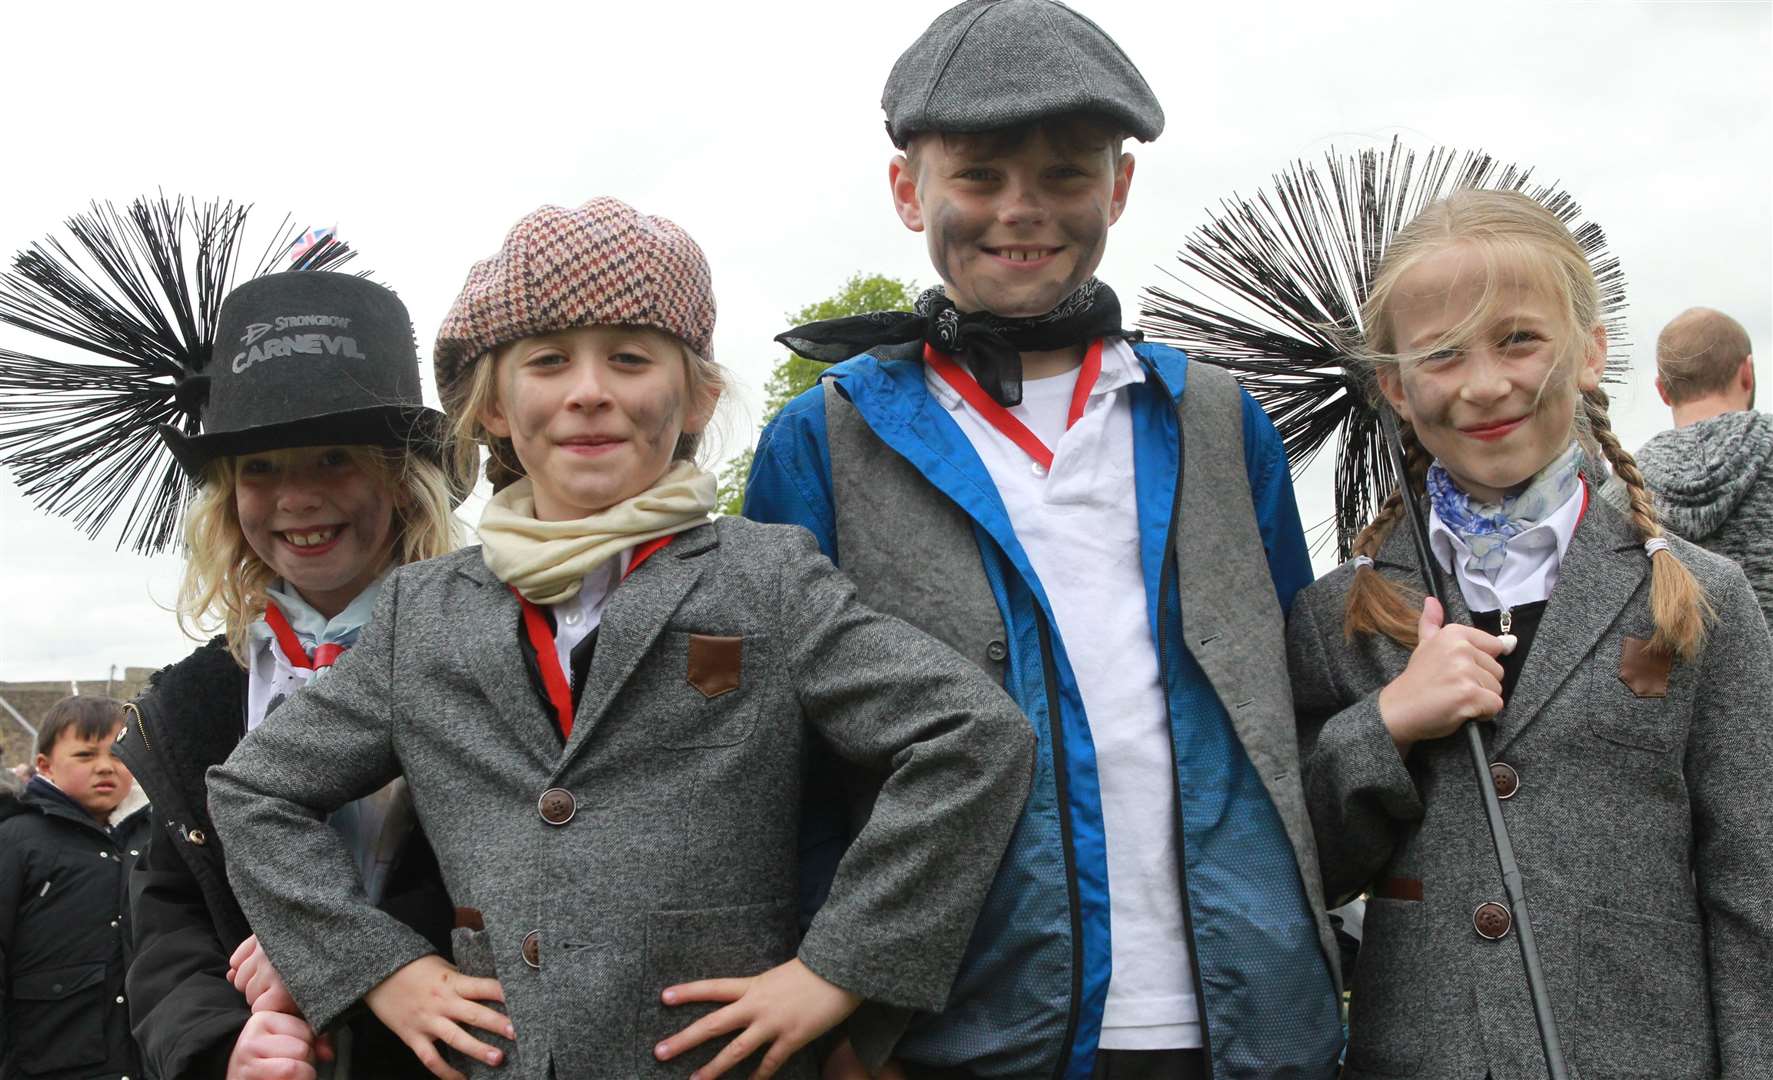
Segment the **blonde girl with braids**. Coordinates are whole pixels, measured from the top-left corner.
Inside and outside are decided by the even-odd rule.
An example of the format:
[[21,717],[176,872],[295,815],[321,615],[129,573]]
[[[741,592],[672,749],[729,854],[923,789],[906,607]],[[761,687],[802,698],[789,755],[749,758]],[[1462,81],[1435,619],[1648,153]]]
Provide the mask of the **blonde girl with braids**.
[[[1742,1077],[1773,1075],[1773,804],[1773,648],[1741,569],[1662,532],[1636,466],[1611,431],[1600,381],[1608,348],[1596,281],[1574,237],[1554,215],[1519,193],[1464,191],[1429,206],[1392,241],[1362,314],[1372,387],[1404,421],[1409,496],[1422,506],[1448,610],[1422,595],[1414,543],[1396,495],[1356,541],[1357,558],[1303,591],[1289,618],[1288,643],[1306,794],[1330,903],[1369,894],[1361,954],[1354,971],[1346,1077],[1543,1076],[1539,1038],[1468,751],[1455,733],[1466,719],[1480,720],[1519,864],[1567,1057],[1581,1076]],[[1611,471],[1631,493],[1629,515],[1592,496]]]
[[[357,1018],[324,1038],[297,1008],[235,896],[210,814],[206,769],[225,760],[247,732],[261,728],[354,647],[392,568],[446,554],[458,546],[443,414],[422,405],[411,319],[393,292],[358,277],[328,272],[290,272],[259,277],[231,291],[220,308],[215,354],[201,376],[208,385],[200,435],[162,427],[161,434],[198,491],[184,515],[186,566],[176,606],[181,625],[191,636],[217,635],[187,658],[160,673],[140,700],[131,704],[118,751],[154,801],[153,832],[134,877],[131,916],[136,957],[126,983],[132,1028],[152,1075],[204,1078],[371,1076],[429,1076],[417,1058],[373,1017]],[[403,780],[358,798],[328,820],[351,853],[350,884],[417,934],[446,947],[454,913],[428,840],[417,824]]]

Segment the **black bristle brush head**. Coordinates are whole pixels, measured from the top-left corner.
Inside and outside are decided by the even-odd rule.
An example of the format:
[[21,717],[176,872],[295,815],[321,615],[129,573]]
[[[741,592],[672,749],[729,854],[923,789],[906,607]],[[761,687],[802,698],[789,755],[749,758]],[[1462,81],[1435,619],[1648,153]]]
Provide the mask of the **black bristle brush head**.
[[[191,486],[154,429],[168,423],[191,435],[199,430],[203,399],[201,373],[210,360],[220,302],[234,286],[249,206],[219,199],[204,203],[162,195],[138,198],[122,209],[101,201],[66,220],[68,240],[53,235],[18,252],[0,280],[0,321],[71,352],[66,359],[0,348],[0,459],[38,508],[69,518],[94,538],[122,513],[117,545],[152,554],[170,545]],[[286,217],[246,276],[255,277],[280,269],[300,231]],[[335,270],[353,257],[349,247],[328,238],[301,253],[288,270]]]

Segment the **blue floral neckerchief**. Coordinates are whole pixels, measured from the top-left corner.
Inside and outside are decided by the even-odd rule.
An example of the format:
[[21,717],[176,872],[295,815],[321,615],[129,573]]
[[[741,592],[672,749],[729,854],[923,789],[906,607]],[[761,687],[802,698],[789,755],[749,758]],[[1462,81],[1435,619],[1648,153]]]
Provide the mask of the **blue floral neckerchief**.
[[1426,485],[1436,516],[1471,550],[1465,566],[1472,572],[1496,573],[1505,563],[1508,540],[1539,524],[1567,502],[1580,484],[1580,469],[1585,459],[1579,444],[1574,442],[1557,458],[1537,473],[1521,493],[1504,497],[1500,503],[1478,503],[1458,487],[1437,460],[1428,471]]

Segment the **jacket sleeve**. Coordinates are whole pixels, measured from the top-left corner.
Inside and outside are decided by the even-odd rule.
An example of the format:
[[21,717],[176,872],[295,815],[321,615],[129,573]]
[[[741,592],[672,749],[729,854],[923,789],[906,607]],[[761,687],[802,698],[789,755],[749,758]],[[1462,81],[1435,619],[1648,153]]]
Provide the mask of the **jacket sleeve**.
[[1424,808],[1414,781],[1379,715],[1377,688],[1357,699],[1338,685],[1327,649],[1342,646],[1341,631],[1327,647],[1309,596],[1294,606],[1287,628],[1288,664],[1298,719],[1304,795],[1319,855],[1327,904],[1335,908],[1362,890],[1389,861],[1401,830],[1423,817]]
[[885,776],[873,813],[841,860],[829,897],[802,941],[800,957],[814,972],[872,1002],[933,1011],[942,1008],[983,902],[1025,800],[1032,775],[1034,738],[1026,719],[1005,692],[958,654],[897,619],[874,612],[856,601],[853,586],[814,550],[810,538],[800,536],[784,550],[780,597],[789,672],[804,716],[842,758]]
[[1248,391],[1239,391],[1242,404],[1246,463],[1256,514],[1272,578],[1283,614],[1288,613],[1298,592],[1314,580],[1309,549],[1302,527],[1284,445],[1268,416]]
[[792,401],[763,431],[755,451],[747,482],[743,508],[744,517],[763,523],[799,525],[812,533],[824,555],[834,563],[838,561],[834,505],[831,492],[829,450],[825,427],[824,384],[818,384]]
[[1733,567],[1723,587],[1711,590],[1717,616],[1704,655],[1684,764],[1692,804],[1695,882],[1704,917],[1710,988],[1723,1078],[1773,1076],[1773,923],[1773,640],[1768,637],[1753,593],[1741,571]]
[[401,574],[398,570],[386,583],[363,637],[326,676],[295,695],[243,740],[226,762],[207,773],[213,816],[227,852],[229,876],[246,916],[305,1016],[317,1030],[327,1028],[365,994],[406,964],[437,951],[422,935],[369,903],[344,840],[326,823],[326,814],[385,785],[401,773],[392,738],[392,674]]
[[151,825],[147,849],[130,875],[129,891],[135,954],[125,979],[133,1031],[152,1076],[222,1080],[233,1045],[250,1016],[244,997],[226,980],[230,950],[220,941],[197,879],[176,849],[177,840],[156,820]]
[[6,827],[6,822],[0,820],[0,1064],[9,1061],[11,1051],[12,959],[15,954],[16,923],[24,884],[23,845],[18,842],[15,830]]

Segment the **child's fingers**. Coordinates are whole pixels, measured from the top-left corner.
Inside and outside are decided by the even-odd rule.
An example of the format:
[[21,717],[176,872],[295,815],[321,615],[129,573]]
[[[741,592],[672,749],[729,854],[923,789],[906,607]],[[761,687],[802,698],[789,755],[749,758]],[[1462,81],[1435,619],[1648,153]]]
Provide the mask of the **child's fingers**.
[[709,1063],[691,1074],[691,1080],[713,1080],[739,1065],[772,1040],[773,1036],[756,1024],[751,1024],[730,1041]]
[[477,1002],[464,998],[458,1000],[447,1012],[448,1017],[457,1022],[511,1039],[515,1039],[514,1027],[508,1016]]
[[696,1021],[655,1046],[655,1056],[662,1060],[667,1060],[700,1045],[709,1039],[748,1026],[752,1021],[752,1011],[739,1006],[729,1005]]
[[436,1048],[431,1039],[420,1035],[403,1040],[422,1064],[432,1075],[440,1080],[467,1080],[464,1075],[450,1067]]
[[477,1001],[495,1001],[501,1003],[505,1001],[501,985],[496,978],[472,977],[452,972],[449,982],[459,997]]
[[666,1005],[676,1005],[693,1002],[718,1002],[727,1003],[738,1000],[750,987],[755,980],[751,978],[730,978],[702,980],[668,987],[662,992],[662,999]]
[[282,1058],[266,1058],[256,1060],[235,1071],[228,1074],[228,1080],[317,1080],[318,1074],[314,1066],[305,1061]]
[[306,1039],[286,1034],[265,1034],[255,1041],[252,1047],[253,1053],[263,1060],[287,1060],[306,1063],[313,1060],[311,1044]]
[[1418,643],[1425,643],[1437,634],[1444,622],[1444,613],[1438,600],[1432,597],[1424,598],[1423,610],[1418,621]]
[[279,984],[256,996],[250,994],[246,994],[251,1012],[274,1012],[292,1015],[299,1015],[300,1011],[286,987]]
[[258,947],[256,935],[248,935],[231,954],[228,962],[231,976],[234,970],[243,966],[247,957],[251,955]]
[[1480,669],[1496,681],[1498,689],[1505,674],[1503,667],[1498,661],[1487,654],[1482,652],[1474,653],[1474,661]]
[[495,1066],[501,1063],[503,1056],[499,1050],[475,1038],[459,1025],[447,1017],[438,1016],[430,1028],[432,1035],[460,1053]]
[[798,1041],[787,1035],[776,1039],[772,1044],[760,1063],[758,1068],[752,1073],[751,1080],[769,1080],[786,1064],[790,1057],[805,1045],[805,1041]]

